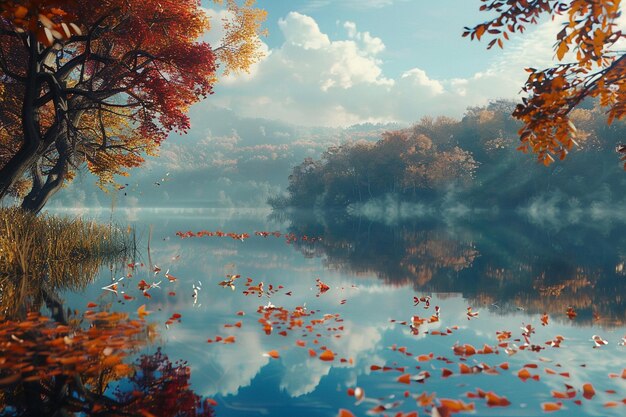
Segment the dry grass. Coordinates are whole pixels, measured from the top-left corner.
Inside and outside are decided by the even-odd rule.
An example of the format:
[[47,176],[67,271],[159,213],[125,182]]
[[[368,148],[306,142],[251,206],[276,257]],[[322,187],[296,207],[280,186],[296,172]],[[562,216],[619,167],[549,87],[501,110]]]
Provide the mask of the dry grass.
[[95,277],[101,265],[107,262],[113,262],[127,255],[131,246],[129,234],[109,225],[102,225],[92,221],[43,215],[36,216],[15,208],[0,208],[0,290],[0,305],[10,299],[21,299],[27,293],[32,293],[25,288],[37,287],[37,283],[44,282],[50,287],[55,289],[70,288],[76,290],[83,288]]
[[117,228],[79,219],[64,218],[46,215],[36,216],[15,208],[2,208],[0,212],[0,276],[11,277],[44,277],[54,286],[64,286],[57,280],[67,280],[72,281],[71,277],[95,270],[104,262],[123,256],[129,247],[128,235]]

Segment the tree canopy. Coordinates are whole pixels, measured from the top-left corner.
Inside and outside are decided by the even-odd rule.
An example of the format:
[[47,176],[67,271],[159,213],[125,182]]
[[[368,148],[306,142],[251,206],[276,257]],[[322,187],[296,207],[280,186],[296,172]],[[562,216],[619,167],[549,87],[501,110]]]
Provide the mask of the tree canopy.
[[523,123],[520,133],[521,144],[518,150],[535,153],[546,166],[558,159],[564,159],[576,143],[577,128],[572,121],[572,111],[587,98],[599,98],[600,104],[608,109],[608,123],[623,118],[626,113],[626,86],[623,80],[626,73],[626,62],[623,52],[617,49],[617,42],[625,36],[617,28],[617,20],[621,14],[620,0],[481,0],[480,11],[495,13],[495,17],[471,28],[466,28],[463,35],[479,40],[484,36],[490,36],[489,49],[497,44],[501,49],[511,33],[523,33],[529,25],[536,24],[542,16],[563,20],[562,28],[555,36],[554,52],[559,64],[546,69],[528,68],[529,76],[523,89],[528,95],[512,114]]
[[354,141],[331,147],[319,159],[307,158],[292,170],[285,196],[269,199],[274,208],[287,207],[347,208],[349,212],[358,214],[363,209],[401,206],[405,203],[421,203],[428,209],[449,209],[451,202],[458,202],[469,207],[518,209],[537,199],[551,201],[566,207],[573,205],[614,204],[620,195],[612,196],[612,188],[623,185],[626,180],[618,169],[613,146],[607,144],[623,138],[626,131],[625,120],[614,121],[610,126],[606,124],[606,116],[599,104],[587,103],[571,112],[570,119],[577,127],[577,147],[572,150],[567,164],[551,166],[549,177],[544,167],[527,158],[520,158],[515,148],[521,123],[510,115],[516,104],[510,101],[495,101],[486,106],[468,108],[462,120],[424,118],[411,128],[384,133],[379,141]]
[[33,0],[24,2],[3,1],[0,5],[0,74],[5,81],[0,108],[0,199],[12,191],[24,191],[23,208],[38,212],[46,202],[83,163],[105,184],[113,182],[114,177],[142,164],[144,154],[153,154],[171,131],[186,132],[189,128],[188,107],[211,94],[218,75],[217,69],[220,64],[224,73],[244,71],[260,57],[258,50],[265,12],[254,7],[254,1],[246,0],[241,6],[234,0],[227,0],[226,6],[233,17],[225,25],[223,44],[213,46],[199,40],[210,27],[209,17],[196,0],[169,1],[145,0],[140,1],[108,0],[96,3],[75,1]]

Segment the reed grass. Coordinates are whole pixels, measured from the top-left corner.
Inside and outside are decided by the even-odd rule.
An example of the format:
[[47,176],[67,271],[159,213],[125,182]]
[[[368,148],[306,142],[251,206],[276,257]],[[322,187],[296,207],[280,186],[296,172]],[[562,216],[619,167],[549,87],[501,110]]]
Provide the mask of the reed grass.
[[60,279],[66,279],[81,272],[80,269],[86,268],[90,270],[108,260],[118,259],[128,254],[131,247],[130,234],[110,225],[103,225],[93,221],[86,221],[79,218],[67,218],[43,214],[37,216],[16,208],[0,208],[0,275],[12,277],[27,276],[45,276],[53,284]]

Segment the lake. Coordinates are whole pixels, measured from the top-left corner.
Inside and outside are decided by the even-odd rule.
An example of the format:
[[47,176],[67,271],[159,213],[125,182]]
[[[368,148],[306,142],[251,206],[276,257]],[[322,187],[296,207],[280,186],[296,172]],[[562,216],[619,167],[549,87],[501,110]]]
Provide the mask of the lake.
[[[625,304],[626,276],[626,240],[623,222],[599,221],[545,224],[516,215],[490,214],[449,220],[418,218],[393,225],[340,215],[273,214],[260,210],[217,210],[195,209],[115,210],[112,218],[123,227],[129,224],[136,228],[139,258],[121,265],[109,265],[83,290],[61,292],[68,309],[85,310],[89,302],[101,309],[126,312],[135,317],[141,304],[151,313],[144,320],[156,324],[159,337],[144,350],[152,353],[159,345],[172,361],[186,360],[191,370],[191,388],[199,395],[215,400],[215,416],[337,416],[341,408],[357,415],[399,415],[417,410],[420,415],[446,415],[442,405],[478,416],[535,416],[556,409],[555,415],[602,416],[626,414]],[[107,222],[110,213],[86,213]],[[117,294],[106,287],[117,282]]]

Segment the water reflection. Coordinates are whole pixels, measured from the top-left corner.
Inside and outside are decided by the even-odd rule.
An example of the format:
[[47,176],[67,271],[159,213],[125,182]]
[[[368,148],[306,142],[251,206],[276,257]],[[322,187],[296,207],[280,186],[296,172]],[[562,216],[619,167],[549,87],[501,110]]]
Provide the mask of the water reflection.
[[[151,253],[132,266],[125,261],[116,272],[106,267],[100,277],[79,291],[62,291],[66,308],[82,310],[89,302],[136,317],[137,308],[144,304],[161,335],[162,354],[187,361],[190,391],[217,400],[216,415],[230,416],[271,415],[277,417],[299,415],[333,417],[344,407],[361,417],[382,404],[393,405],[387,415],[418,409],[421,415],[430,415],[432,406],[421,407],[414,398],[424,393],[436,393],[435,406],[444,397],[476,402],[477,415],[542,415],[541,402],[555,401],[550,391],[566,391],[565,383],[577,389],[575,399],[564,401],[564,409],[581,411],[576,415],[621,415],[622,408],[606,408],[603,404],[626,397],[623,379],[607,377],[624,369],[623,347],[618,345],[624,331],[621,303],[623,238],[617,233],[578,229],[545,230],[512,220],[442,224],[434,222],[410,223],[393,226],[337,217],[269,219],[263,215],[200,213],[193,218],[169,212],[143,216],[137,227],[147,232],[152,224]],[[304,316],[302,328],[271,318],[272,331],[267,332],[267,309],[272,305],[292,312],[304,307],[312,316]],[[491,390],[511,401],[509,408],[489,408],[482,399],[467,399],[466,391]],[[175,232],[207,230],[251,234],[247,239],[214,236],[180,239]],[[493,347],[494,354],[458,357],[452,348],[454,343]],[[421,325],[417,335],[407,325],[416,316],[429,318],[439,306],[441,319]],[[531,344],[543,348],[539,353],[525,348],[521,326],[532,324]],[[595,398],[576,406],[586,382],[594,382]],[[495,331],[511,331],[507,346],[517,351],[509,357]],[[366,391],[366,400],[358,404],[346,392],[357,387]],[[538,380],[522,381],[517,375],[528,363]],[[496,368],[498,376],[483,372],[461,374],[462,364],[474,369]],[[432,295],[430,308],[412,303],[414,296]],[[610,344],[594,350],[591,335],[602,335]],[[218,285],[231,275],[240,275],[233,288]],[[264,296],[244,293],[264,281]],[[113,280],[120,283],[118,294],[101,289]],[[565,337],[559,349],[545,344],[557,335]],[[431,374],[422,384],[410,379],[427,370]],[[255,235],[254,231],[281,231],[281,237]],[[579,315],[571,322],[564,313],[571,305]],[[325,349],[335,353],[332,362],[319,359]],[[467,306],[481,313],[468,321]],[[549,324],[541,327],[540,316],[549,313]],[[407,385],[397,380],[405,373],[411,375]],[[317,279],[330,287],[321,294]],[[391,371],[377,371],[379,365],[393,367]],[[322,324],[312,321],[333,316]],[[276,359],[267,355],[273,350],[279,354]],[[167,269],[175,281],[164,277]],[[509,369],[497,367],[505,361]],[[285,233],[298,239],[285,239]]]
[[142,318],[134,321],[128,314],[115,311],[111,304],[87,303],[88,310],[69,309],[61,297],[62,292],[79,293],[86,290],[106,265],[111,275],[115,275],[119,267],[127,262],[125,253],[119,252],[113,255],[94,257],[70,256],[66,259],[49,260],[40,270],[31,265],[27,274],[15,275],[4,272],[0,278],[0,416],[79,416],[88,415],[119,416],[214,416],[212,404],[189,388],[190,368],[183,362],[173,362],[158,348],[155,353],[142,355],[133,363],[133,357],[156,339],[155,326]]
[[51,260],[42,268],[30,270],[28,274],[21,274],[17,275],[0,272],[0,315],[7,317],[24,317],[27,311],[38,311],[45,305],[55,312],[61,310],[58,293],[64,291],[78,292],[82,291],[102,273],[102,267],[107,265],[111,272],[125,260],[125,255],[121,253],[117,256],[102,258],[91,257],[79,259],[70,256],[63,260]]
[[410,285],[417,292],[462,293],[472,304],[490,306],[494,311],[503,313],[521,309],[536,313],[562,314],[570,305],[579,312],[579,325],[595,320],[605,324],[622,325],[626,319],[625,301],[620,297],[626,290],[626,271],[624,267],[626,239],[616,230],[601,234],[595,228],[579,226],[556,231],[534,226],[517,217],[468,222],[458,225],[435,223],[406,223],[393,226],[347,217],[317,219],[313,216],[300,215],[293,219],[290,232],[298,235],[323,236],[324,240],[312,244],[305,241],[295,242],[295,247],[306,257],[321,257],[329,268],[338,269],[354,274],[375,274],[388,285]]

